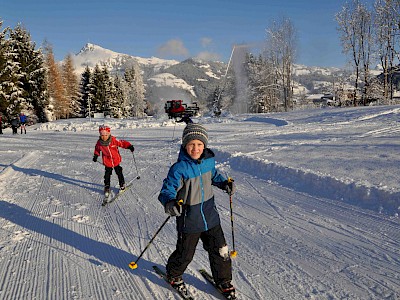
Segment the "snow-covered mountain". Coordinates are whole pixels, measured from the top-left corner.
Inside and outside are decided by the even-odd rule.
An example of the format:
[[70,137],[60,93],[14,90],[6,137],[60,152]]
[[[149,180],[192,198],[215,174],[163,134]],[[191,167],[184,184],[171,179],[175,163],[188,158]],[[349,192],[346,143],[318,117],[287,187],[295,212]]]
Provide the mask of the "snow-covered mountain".
[[[205,103],[208,97],[213,94],[216,87],[222,83],[223,76],[226,72],[227,64],[223,62],[213,61],[204,61],[192,58],[182,61],[170,60],[154,57],[148,58],[144,58],[116,52],[88,42],[77,54],[73,56],[74,65],[77,73],[81,74],[87,65],[93,69],[97,64],[106,66],[112,74],[124,72],[126,66],[133,62],[137,62],[142,70],[144,81],[146,85],[146,96],[149,101],[155,103],[161,100],[176,98],[178,97],[188,102],[197,101],[200,105]],[[329,93],[333,91],[335,82],[343,78],[347,79],[349,88],[353,87],[351,83],[352,78],[348,71],[339,68],[296,65],[294,67],[294,94],[297,99],[304,98],[308,95]]]
[[96,64],[101,65],[105,65],[111,71],[116,71],[120,70],[130,61],[134,61],[138,62],[141,67],[145,67],[149,66],[157,70],[161,70],[171,66],[179,63],[179,61],[173,60],[167,60],[154,57],[148,58],[143,58],[120,53],[109,50],[102,47],[94,44],[88,43],[75,55],[73,57],[75,69],[78,74],[81,74],[87,66],[94,68]]
[[146,92],[148,99],[166,99],[178,97],[188,101],[199,100],[203,100],[210,95],[217,85],[226,69],[226,64],[219,62],[204,62],[200,60],[189,59],[181,62],[174,60],[161,59],[156,57],[146,58],[119,53],[104,48],[100,46],[88,43],[75,55],[73,55],[74,66],[77,74],[81,74],[87,66],[92,69],[97,65],[106,66],[112,74],[124,72],[126,66],[133,62],[137,62],[142,70],[144,81],[147,87]]

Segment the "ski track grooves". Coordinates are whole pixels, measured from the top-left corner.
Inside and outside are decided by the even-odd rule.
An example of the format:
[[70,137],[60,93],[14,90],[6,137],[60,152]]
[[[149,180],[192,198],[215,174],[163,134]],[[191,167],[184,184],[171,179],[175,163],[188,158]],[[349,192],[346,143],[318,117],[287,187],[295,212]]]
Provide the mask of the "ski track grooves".
[[[136,259],[167,216],[157,198],[157,194],[170,166],[176,158],[178,141],[156,136],[150,142],[143,138],[143,144],[136,157],[141,180],[133,180],[134,186],[111,204],[101,208],[104,167],[91,161],[92,152],[83,146],[82,134],[68,135],[70,142],[57,144],[57,138],[65,139],[66,135],[59,133],[49,148],[47,139],[35,144],[19,159],[6,163],[0,174],[3,209],[9,214],[0,218],[0,296],[1,300],[28,299],[70,299],[77,300],[98,299],[126,300],[181,299],[150,268],[154,264],[164,267],[175,246],[176,238],[175,220],[171,219],[146,251],[135,270],[128,269],[129,262]],[[235,238],[238,257],[233,260],[233,282],[237,288],[239,299],[292,300],[296,299],[325,300],[332,299],[364,300],[397,299],[400,291],[400,225],[397,220],[341,201],[308,194],[296,185],[285,185],[287,179],[300,183],[315,179],[278,165],[273,165],[218,151],[217,157],[222,159],[221,168],[229,171],[237,184],[237,192],[233,198]],[[197,270],[203,268],[209,269],[207,253],[199,243],[194,259],[183,276],[197,299],[221,299],[217,291],[205,282]],[[216,201],[227,243],[232,246],[229,199],[226,193],[215,189]],[[128,182],[136,174],[131,153],[122,150],[124,173]],[[371,130],[367,135],[373,136],[389,133],[389,127],[378,131]],[[274,182],[268,181],[271,175],[285,174]],[[248,169],[255,171],[260,170],[260,174],[249,174]],[[322,183],[329,186],[332,182],[325,178]],[[111,183],[115,186],[116,177],[114,172]],[[22,141],[15,138],[15,146]]]

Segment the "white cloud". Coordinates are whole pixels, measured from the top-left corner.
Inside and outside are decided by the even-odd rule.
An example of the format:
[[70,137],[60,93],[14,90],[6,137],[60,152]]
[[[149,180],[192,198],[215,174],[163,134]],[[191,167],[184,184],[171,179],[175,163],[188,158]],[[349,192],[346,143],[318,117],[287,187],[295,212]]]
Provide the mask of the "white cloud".
[[196,55],[196,58],[203,60],[210,61],[217,61],[221,59],[221,56],[219,54],[206,51],[202,51]]
[[204,48],[208,46],[212,43],[212,39],[207,37],[203,37],[203,39],[202,37],[200,41],[202,46],[203,48],[204,46]]
[[171,39],[164,44],[159,47],[157,51],[159,56],[165,57],[168,56],[189,56],[189,52],[182,41],[183,40],[177,39]]

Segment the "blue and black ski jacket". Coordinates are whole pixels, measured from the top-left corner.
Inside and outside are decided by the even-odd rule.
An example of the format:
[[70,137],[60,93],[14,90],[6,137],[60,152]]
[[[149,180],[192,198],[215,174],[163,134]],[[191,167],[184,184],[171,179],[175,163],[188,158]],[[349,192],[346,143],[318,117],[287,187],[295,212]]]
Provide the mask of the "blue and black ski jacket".
[[222,189],[225,186],[226,178],[216,170],[215,165],[214,153],[208,148],[204,149],[203,155],[198,161],[191,158],[183,147],[181,147],[177,162],[171,166],[166,179],[164,179],[162,188],[158,198],[161,203],[165,206],[166,202],[183,199],[183,211],[180,217],[177,217],[177,228],[178,232],[189,233],[195,233],[207,231],[220,223],[219,215],[215,203],[212,185]]

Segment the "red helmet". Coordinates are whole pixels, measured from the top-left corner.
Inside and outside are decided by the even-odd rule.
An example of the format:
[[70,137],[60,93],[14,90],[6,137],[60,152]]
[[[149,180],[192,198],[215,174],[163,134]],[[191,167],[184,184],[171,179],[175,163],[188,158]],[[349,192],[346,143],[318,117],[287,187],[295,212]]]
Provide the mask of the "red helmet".
[[100,135],[109,135],[111,131],[110,127],[105,125],[101,125],[99,128],[99,131]]

